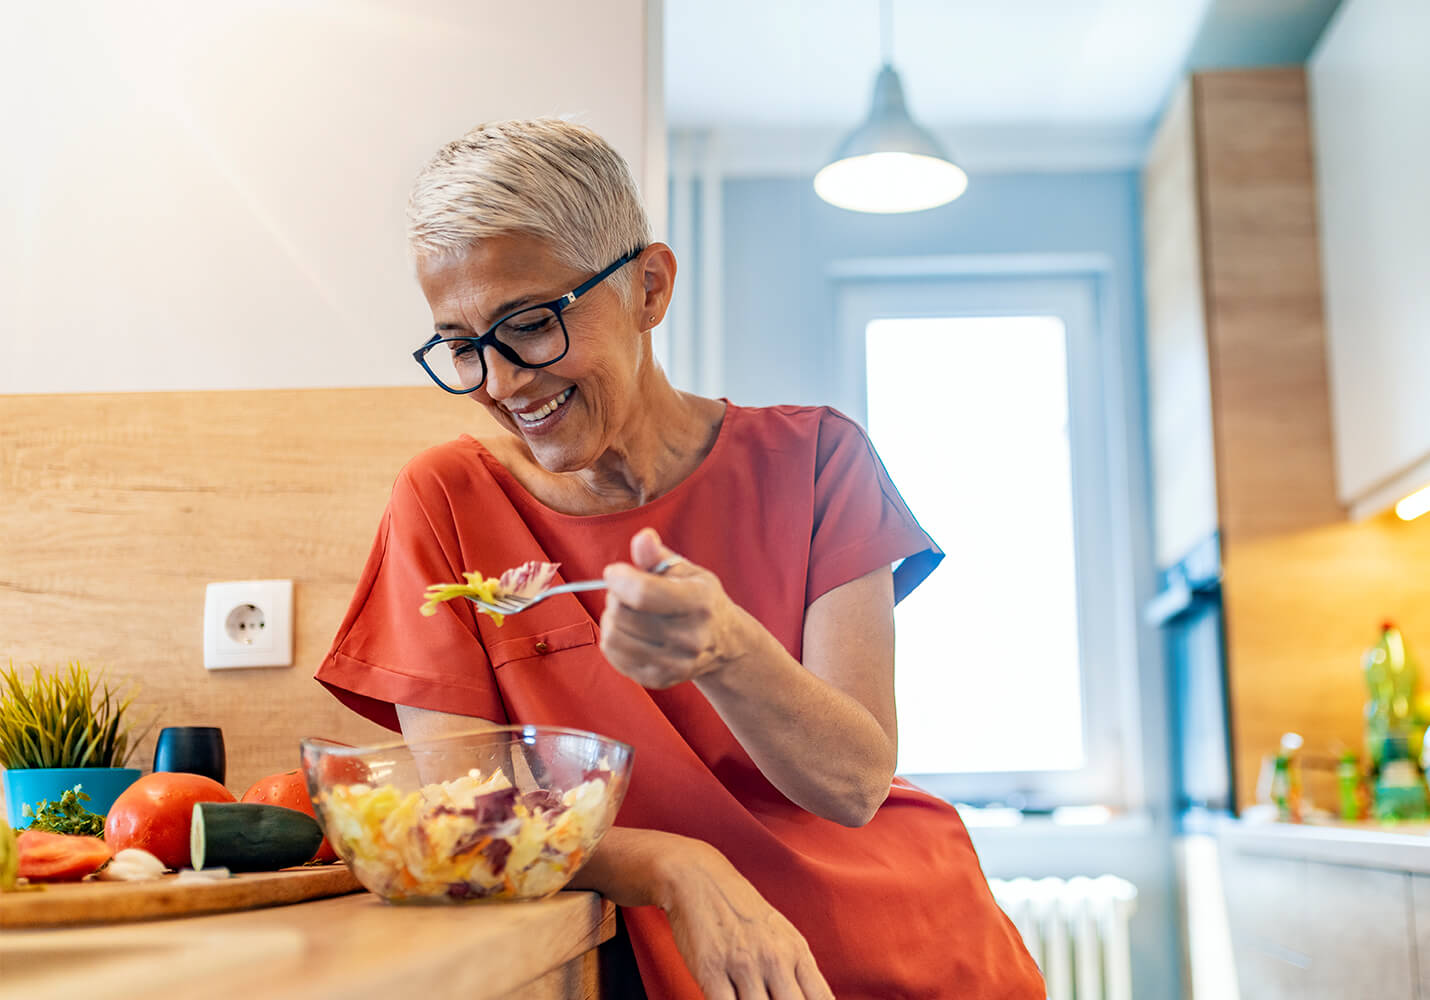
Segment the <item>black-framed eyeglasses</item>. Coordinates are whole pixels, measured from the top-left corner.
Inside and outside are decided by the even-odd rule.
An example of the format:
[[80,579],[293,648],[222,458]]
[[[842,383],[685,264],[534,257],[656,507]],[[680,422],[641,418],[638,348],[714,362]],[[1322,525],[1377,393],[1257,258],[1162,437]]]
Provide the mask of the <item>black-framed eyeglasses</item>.
[[544,368],[561,360],[569,349],[569,337],[562,314],[566,308],[640,254],[644,248],[636,248],[621,257],[591,278],[555,300],[521,308],[501,318],[481,336],[446,336],[440,331],[413,353],[413,357],[442,389],[452,394],[468,394],[481,387],[487,378],[485,348],[492,347],[513,365],[534,369]]

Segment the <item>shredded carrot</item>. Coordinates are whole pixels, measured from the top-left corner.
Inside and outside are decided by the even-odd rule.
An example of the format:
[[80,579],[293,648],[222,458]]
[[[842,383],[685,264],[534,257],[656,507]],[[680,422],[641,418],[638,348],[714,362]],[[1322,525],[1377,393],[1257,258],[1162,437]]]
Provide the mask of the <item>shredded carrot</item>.
[[453,856],[454,858],[462,856],[476,851],[480,851],[492,843],[492,837],[488,835],[470,847]]

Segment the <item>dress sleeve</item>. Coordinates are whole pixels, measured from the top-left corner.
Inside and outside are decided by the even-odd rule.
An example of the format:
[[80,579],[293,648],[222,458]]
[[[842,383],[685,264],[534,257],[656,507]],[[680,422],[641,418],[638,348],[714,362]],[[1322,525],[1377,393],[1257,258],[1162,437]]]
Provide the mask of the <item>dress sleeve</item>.
[[942,560],[943,554],[931,537],[923,530],[903,500],[860,425],[832,409],[820,420],[814,486],[814,519],[806,597],[806,607],[823,594],[885,565],[898,563],[894,570],[895,602],[900,601],[917,587]]
[[399,476],[356,591],[330,652],[315,675],[346,706],[393,731],[399,728],[395,705],[402,704],[505,723],[506,713],[468,601],[446,601],[431,618],[419,614],[427,584],[462,579],[449,554],[460,550],[439,503],[428,503],[407,469]]

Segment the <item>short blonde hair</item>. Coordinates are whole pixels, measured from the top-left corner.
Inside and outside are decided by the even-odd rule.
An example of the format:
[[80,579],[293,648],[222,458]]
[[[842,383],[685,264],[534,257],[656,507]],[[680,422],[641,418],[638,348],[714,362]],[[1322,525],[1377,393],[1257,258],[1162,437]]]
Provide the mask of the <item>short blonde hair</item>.
[[[419,257],[465,251],[483,238],[516,232],[545,239],[558,259],[575,269],[596,273],[632,249],[643,248],[651,242],[649,221],[627,163],[600,135],[583,126],[556,118],[486,122],[443,147],[418,175],[407,204],[409,248]],[[611,284],[628,307],[635,287],[636,270],[630,267],[612,276]]]

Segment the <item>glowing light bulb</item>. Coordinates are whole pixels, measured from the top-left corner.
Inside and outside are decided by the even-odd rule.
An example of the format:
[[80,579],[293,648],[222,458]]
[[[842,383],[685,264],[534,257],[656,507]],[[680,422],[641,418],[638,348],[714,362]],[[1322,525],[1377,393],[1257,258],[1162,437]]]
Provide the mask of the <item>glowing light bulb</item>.
[[1409,521],[1430,512],[1430,486],[1426,486],[1398,502],[1395,507],[1395,512],[1402,520]]

